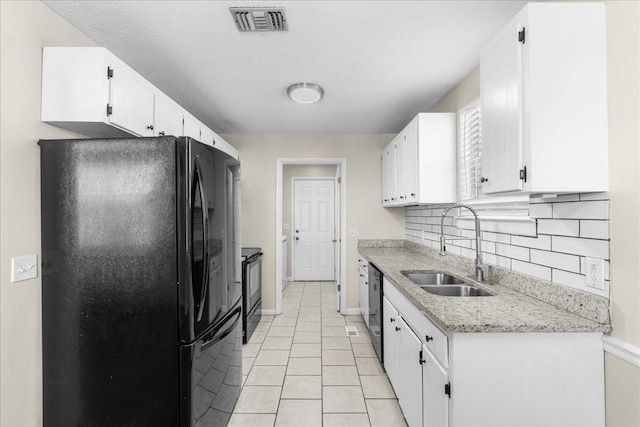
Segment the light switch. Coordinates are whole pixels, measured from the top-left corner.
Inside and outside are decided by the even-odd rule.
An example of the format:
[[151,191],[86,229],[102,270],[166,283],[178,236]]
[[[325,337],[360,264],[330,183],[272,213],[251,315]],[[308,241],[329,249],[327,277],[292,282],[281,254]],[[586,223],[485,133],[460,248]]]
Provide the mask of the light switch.
[[351,238],[358,238],[359,236],[359,230],[356,228],[353,228],[349,229],[349,234]]
[[27,255],[29,256],[13,257],[12,260],[11,273],[12,271],[11,279],[11,283],[15,282],[36,278],[38,274],[37,259],[37,255]]

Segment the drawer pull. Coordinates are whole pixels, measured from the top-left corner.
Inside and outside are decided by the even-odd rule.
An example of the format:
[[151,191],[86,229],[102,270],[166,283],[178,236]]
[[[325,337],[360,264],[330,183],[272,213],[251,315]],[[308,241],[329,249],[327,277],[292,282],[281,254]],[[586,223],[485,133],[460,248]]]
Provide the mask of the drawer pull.
[[400,328],[399,327],[395,327],[396,332],[397,331],[400,331]]
[[426,342],[432,341],[433,339],[434,338],[428,335],[425,336]]
[[390,322],[394,322],[397,320],[394,318],[390,318]]

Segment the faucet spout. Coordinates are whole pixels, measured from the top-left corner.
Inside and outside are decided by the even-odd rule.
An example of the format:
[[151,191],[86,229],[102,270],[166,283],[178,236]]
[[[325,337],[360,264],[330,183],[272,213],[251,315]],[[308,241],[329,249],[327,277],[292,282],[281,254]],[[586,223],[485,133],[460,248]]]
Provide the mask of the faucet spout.
[[441,227],[440,236],[440,255],[446,255],[446,238],[444,234],[443,222],[445,217],[449,211],[455,208],[464,208],[468,210],[473,214],[475,221],[476,258],[475,261],[475,278],[479,281],[484,282],[486,279],[488,268],[483,262],[481,247],[481,234],[479,217],[476,212],[472,207],[465,204],[453,204],[445,208],[441,218],[440,229]]

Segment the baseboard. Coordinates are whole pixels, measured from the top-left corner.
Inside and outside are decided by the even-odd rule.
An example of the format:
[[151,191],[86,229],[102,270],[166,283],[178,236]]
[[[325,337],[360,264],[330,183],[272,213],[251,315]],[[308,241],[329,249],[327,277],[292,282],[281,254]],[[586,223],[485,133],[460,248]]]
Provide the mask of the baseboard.
[[361,313],[360,308],[348,308],[344,311],[346,312],[342,312],[343,315],[360,315]]
[[262,309],[261,314],[266,315],[275,315],[276,313],[277,312],[273,309]]
[[640,368],[640,348],[634,346],[617,338],[606,335],[602,337],[605,351],[614,355]]

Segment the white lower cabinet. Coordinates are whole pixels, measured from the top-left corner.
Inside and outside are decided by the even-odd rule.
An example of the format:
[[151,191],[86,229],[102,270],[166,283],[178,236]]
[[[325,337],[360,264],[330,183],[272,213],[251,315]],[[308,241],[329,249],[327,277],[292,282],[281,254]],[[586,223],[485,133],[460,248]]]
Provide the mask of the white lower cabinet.
[[604,407],[604,357],[601,332],[454,333],[446,334],[391,283],[385,279],[383,305],[383,331],[384,365],[406,420],[409,426],[581,426],[605,426]]
[[398,400],[407,422],[411,426],[418,426],[422,425],[422,396],[422,376],[421,351],[422,345],[420,340],[400,315],[398,318],[399,335],[398,346],[398,378],[399,390]]

